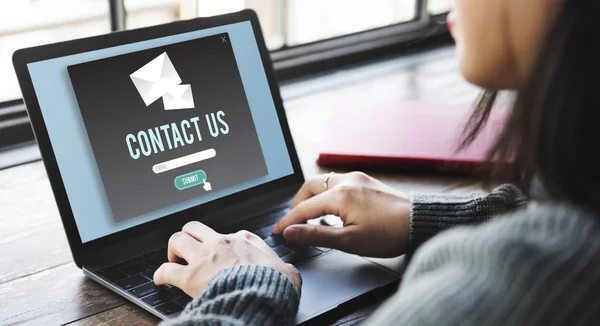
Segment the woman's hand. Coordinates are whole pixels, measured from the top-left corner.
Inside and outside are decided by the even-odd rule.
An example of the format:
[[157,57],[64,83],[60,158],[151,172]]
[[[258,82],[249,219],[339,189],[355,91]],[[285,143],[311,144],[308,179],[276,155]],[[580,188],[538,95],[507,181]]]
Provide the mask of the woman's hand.
[[[189,222],[183,227],[181,232],[174,233],[169,240],[168,247],[168,263],[164,263],[154,274],[154,281],[156,285],[170,284],[176,286],[192,297],[197,297],[203,292],[212,278],[222,269],[239,265],[258,265],[270,267],[286,275],[300,292],[302,282],[300,274],[293,265],[284,263],[261,238],[247,231],[241,231],[234,234],[224,235],[216,232],[200,222]],[[178,258],[186,261],[187,265],[176,263]]]
[[[332,174],[326,182],[326,176],[321,176],[309,179],[301,188],[292,203],[290,212],[274,227],[273,231],[276,235],[282,233],[287,242],[303,245],[311,245],[332,248],[365,256],[376,257],[394,257],[405,253],[407,249],[410,209],[410,203],[408,197],[397,192],[375,179],[363,173],[356,172],[345,174]],[[332,214],[340,217],[345,225],[341,228],[318,225],[298,224],[328,214]]]

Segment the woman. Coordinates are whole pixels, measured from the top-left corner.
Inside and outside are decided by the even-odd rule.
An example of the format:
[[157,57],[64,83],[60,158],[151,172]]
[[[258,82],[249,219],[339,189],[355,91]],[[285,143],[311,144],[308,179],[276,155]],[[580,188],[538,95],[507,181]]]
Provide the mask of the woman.
[[[501,186],[488,195],[466,197],[414,194],[409,199],[364,174],[328,175],[307,181],[294,200],[291,211],[273,228],[290,242],[331,247],[362,255],[388,257],[415,252],[398,292],[367,321],[367,325],[471,325],[492,324],[515,325],[569,325],[600,323],[600,192],[600,170],[597,166],[594,142],[600,140],[600,49],[598,43],[600,0],[455,0],[455,8],[448,21],[456,41],[461,72],[468,81],[489,90],[516,90],[517,94],[511,117],[490,158],[498,161],[513,160],[515,168],[509,171],[515,183],[528,190],[529,203],[515,185]],[[169,261],[155,273],[156,284],[171,283],[195,298],[181,316],[167,325],[202,325],[209,324],[248,325],[293,324],[298,305],[301,279],[295,268],[282,262],[257,236],[243,232],[233,235],[221,235],[197,222],[187,225],[169,240]],[[487,117],[495,96],[489,92],[482,99],[466,131],[465,145],[473,140]],[[344,220],[344,229],[297,224],[324,214],[336,214]],[[190,265],[184,266],[175,263],[177,256],[186,259]]]

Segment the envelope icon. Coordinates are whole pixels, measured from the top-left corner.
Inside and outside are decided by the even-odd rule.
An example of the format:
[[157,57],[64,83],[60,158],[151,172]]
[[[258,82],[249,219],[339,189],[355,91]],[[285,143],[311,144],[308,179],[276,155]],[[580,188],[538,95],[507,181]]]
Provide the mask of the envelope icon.
[[190,109],[194,108],[194,104],[191,86],[189,85],[177,85],[162,97],[165,110]]
[[130,75],[130,77],[146,106],[148,106],[157,100],[162,97],[165,108],[165,110],[188,109],[194,108],[194,104],[192,92],[190,85],[181,85],[182,81],[170,59],[166,52],[160,55]]

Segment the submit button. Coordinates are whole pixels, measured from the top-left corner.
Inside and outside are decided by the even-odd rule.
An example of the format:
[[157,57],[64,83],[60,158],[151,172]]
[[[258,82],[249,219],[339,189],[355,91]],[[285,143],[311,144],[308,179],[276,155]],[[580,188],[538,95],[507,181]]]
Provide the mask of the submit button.
[[179,190],[183,190],[195,186],[202,185],[205,181],[207,177],[206,173],[202,169],[197,171],[191,172],[183,175],[177,176],[174,181],[175,187]]

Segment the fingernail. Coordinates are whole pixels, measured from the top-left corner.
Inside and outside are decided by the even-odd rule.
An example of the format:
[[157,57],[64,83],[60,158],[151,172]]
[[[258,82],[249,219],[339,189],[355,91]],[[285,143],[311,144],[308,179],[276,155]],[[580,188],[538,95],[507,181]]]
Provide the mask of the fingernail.
[[298,228],[294,227],[295,226],[290,226],[284,230],[284,238],[287,240],[292,241],[296,241],[298,240],[300,235],[299,232]]

